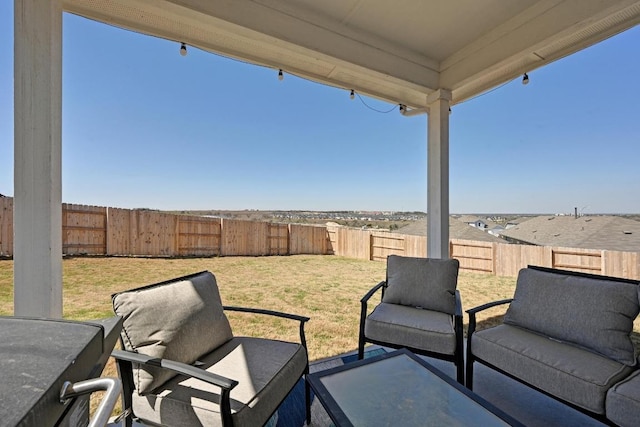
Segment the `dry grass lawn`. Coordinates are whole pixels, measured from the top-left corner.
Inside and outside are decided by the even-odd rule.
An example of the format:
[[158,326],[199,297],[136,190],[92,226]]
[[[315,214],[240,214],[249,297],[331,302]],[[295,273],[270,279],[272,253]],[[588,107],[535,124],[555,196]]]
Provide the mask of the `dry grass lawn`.
[[[224,304],[229,305],[266,308],[303,315],[312,318],[305,327],[310,361],[340,354],[357,348],[360,307],[360,298],[372,287],[385,278],[385,263],[330,256],[287,256],[283,257],[240,257],[165,259],[133,258],[101,258],[85,257],[65,259],[63,263],[64,301],[64,318],[78,320],[98,319],[113,315],[110,295],[116,292],[208,269],[215,274]],[[464,309],[512,296],[515,288],[515,278],[460,272],[458,284]],[[234,334],[273,337],[289,340],[298,340],[298,328],[296,322],[248,314],[231,313],[230,317]],[[0,315],[13,315],[13,261],[3,259],[0,263]],[[506,311],[504,306],[487,311],[479,317],[479,328],[493,323]],[[640,346],[640,319],[635,322],[634,340]],[[116,376],[115,368],[111,362],[105,371],[105,375]],[[377,295],[372,301],[380,301]]]

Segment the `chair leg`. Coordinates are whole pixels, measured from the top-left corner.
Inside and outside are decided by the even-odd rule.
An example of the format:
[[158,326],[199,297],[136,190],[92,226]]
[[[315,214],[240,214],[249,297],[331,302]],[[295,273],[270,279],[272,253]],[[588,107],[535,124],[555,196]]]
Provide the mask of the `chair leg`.
[[359,339],[358,350],[358,360],[362,360],[364,357],[364,352],[365,340],[363,335],[360,335]]
[[466,368],[466,379],[465,383],[466,387],[470,390],[473,390],[473,361],[470,355],[468,353],[467,357]]
[[308,382],[305,377],[305,393],[306,415],[306,424],[309,425],[311,424],[311,403],[310,386]]
[[466,384],[465,383],[464,361],[460,354],[459,354],[457,355],[456,356],[456,361],[457,381],[462,385]]

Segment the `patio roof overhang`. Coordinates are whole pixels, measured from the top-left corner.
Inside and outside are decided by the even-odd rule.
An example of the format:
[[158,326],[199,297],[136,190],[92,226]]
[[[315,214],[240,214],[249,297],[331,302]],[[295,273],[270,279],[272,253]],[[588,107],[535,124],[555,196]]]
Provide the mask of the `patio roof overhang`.
[[62,307],[61,234],[61,18],[62,10],[116,26],[194,46],[201,49],[270,67],[323,83],[347,89],[428,113],[428,255],[448,258],[449,174],[449,108],[509,80],[640,24],[640,0],[460,0],[454,1],[318,0],[34,0],[29,2],[15,1],[15,221],[14,276],[16,314],[60,317]]
[[279,69],[330,85],[349,89],[394,103],[401,103],[413,108],[428,107],[427,96],[442,87],[452,92],[452,104],[459,103],[493,87],[591,45],[640,23],[640,0],[464,0],[448,1],[326,0],[108,0],[63,0],[63,6],[66,11],[116,26],[194,46],[212,52]]

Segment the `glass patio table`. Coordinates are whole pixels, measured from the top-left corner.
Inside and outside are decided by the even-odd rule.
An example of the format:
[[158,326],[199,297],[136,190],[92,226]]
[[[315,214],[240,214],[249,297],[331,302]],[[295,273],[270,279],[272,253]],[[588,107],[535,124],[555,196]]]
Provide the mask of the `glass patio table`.
[[405,349],[402,349],[308,375],[308,379],[313,390],[336,426],[510,426],[521,426],[522,424],[458,383],[422,359]]

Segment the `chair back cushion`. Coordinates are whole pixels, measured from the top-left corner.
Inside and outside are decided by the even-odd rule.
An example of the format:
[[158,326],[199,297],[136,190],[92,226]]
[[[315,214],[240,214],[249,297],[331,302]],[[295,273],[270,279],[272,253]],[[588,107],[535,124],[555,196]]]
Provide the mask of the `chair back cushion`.
[[640,310],[637,283],[629,280],[535,267],[521,269],[517,278],[515,294],[504,318],[504,323],[524,328],[547,336],[553,339],[578,345],[630,366],[635,364],[634,346],[630,337],[633,327],[633,323]]
[[[123,318],[122,341],[125,350],[139,353],[158,358],[163,358],[190,364],[225,343],[233,337],[230,325],[224,313],[215,277],[212,273],[206,271],[133,290],[114,294],[112,300],[115,313]],[[149,393],[176,375],[172,371],[151,367],[134,367],[134,381],[139,394]]]
[[391,255],[387,259],[387,287],[384,292],[383,303],[398,304],[443,312],[449,314],[455,314],[455,295],[459,266],[458,259],[438,259],[407,257]]

